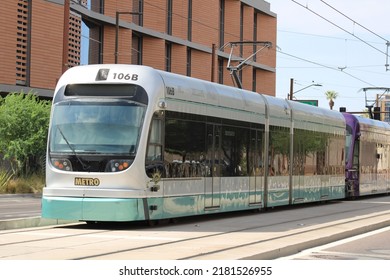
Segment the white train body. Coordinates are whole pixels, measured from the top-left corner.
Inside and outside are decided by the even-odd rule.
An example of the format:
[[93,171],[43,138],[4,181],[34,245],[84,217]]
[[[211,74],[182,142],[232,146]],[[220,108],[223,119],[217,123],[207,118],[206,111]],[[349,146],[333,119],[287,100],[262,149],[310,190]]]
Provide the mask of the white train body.
[[293,102],[166,72],[143,66],[127,65],[91,65],[71,68],[61,77],[55,90],[49,132],[46,171],[46,186],[43,191],[42,216],[48,218],[91,221],[117,221],[154,220],[184,216],[259,208],[341,198],[345,196],[344,170],[345,158],[345,120],[340,113]]

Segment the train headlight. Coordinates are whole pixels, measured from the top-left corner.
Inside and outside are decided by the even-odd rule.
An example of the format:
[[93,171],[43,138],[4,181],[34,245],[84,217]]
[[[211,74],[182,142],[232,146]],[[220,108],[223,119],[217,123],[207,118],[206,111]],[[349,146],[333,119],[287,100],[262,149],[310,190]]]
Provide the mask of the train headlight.
[[115,159],[108,162],[106,166],[106,172],[116,172],[123,171],[127,169],[128,169],[131,164],[132,161],[130,160],[119,160]]
[[52,158],[51,161],[52,165],[56,168],[60,170],[67,171],[72,171],[72,167],[71,163],[68,159],[64,159]]

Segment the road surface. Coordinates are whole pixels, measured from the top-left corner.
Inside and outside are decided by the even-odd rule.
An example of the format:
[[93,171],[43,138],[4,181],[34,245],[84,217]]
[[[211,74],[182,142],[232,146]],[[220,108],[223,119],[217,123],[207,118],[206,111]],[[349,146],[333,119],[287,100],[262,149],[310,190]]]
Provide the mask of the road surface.
[[0,221],[3,220],[17,219],[22,218],[40,216],[41,214],[41,197],[30,194],[24,195],[0,195]]

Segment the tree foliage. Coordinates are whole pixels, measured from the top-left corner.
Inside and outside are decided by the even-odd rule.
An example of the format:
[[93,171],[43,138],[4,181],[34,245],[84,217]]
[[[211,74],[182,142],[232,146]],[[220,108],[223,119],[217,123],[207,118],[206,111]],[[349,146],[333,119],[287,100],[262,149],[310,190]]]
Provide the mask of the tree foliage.
[[334,102],[334,101],[338,96],[338,92],[337,92],[333,90],[329,90],[325,92],[325,97],[326,95],[327,100],[329,100],[329,106],[331,110],[333,110]]
[[45,100],[39,100],[37,96],[31,92],[27,94],[23,93],[10,93],[4,98],[0,98],[0,152],[4,160],[9,161],[13,171],[16,175],[27,175],[34,172],[42,171],[43,164],[43,160],[46,150],[47,133],[48,129],[51,103]]

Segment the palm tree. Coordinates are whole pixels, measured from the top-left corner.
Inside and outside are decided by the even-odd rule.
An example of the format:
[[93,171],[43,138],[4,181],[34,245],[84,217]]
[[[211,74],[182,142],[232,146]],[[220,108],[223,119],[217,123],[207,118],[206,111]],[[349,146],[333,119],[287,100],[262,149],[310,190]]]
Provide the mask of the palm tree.
[[325,92],[326,99],[329,100],[329,106],[331,110],[333,110],[334,102],[334,98],[335,100],[338,96],[338,92],[337,92],[333,90],[329,90]]

